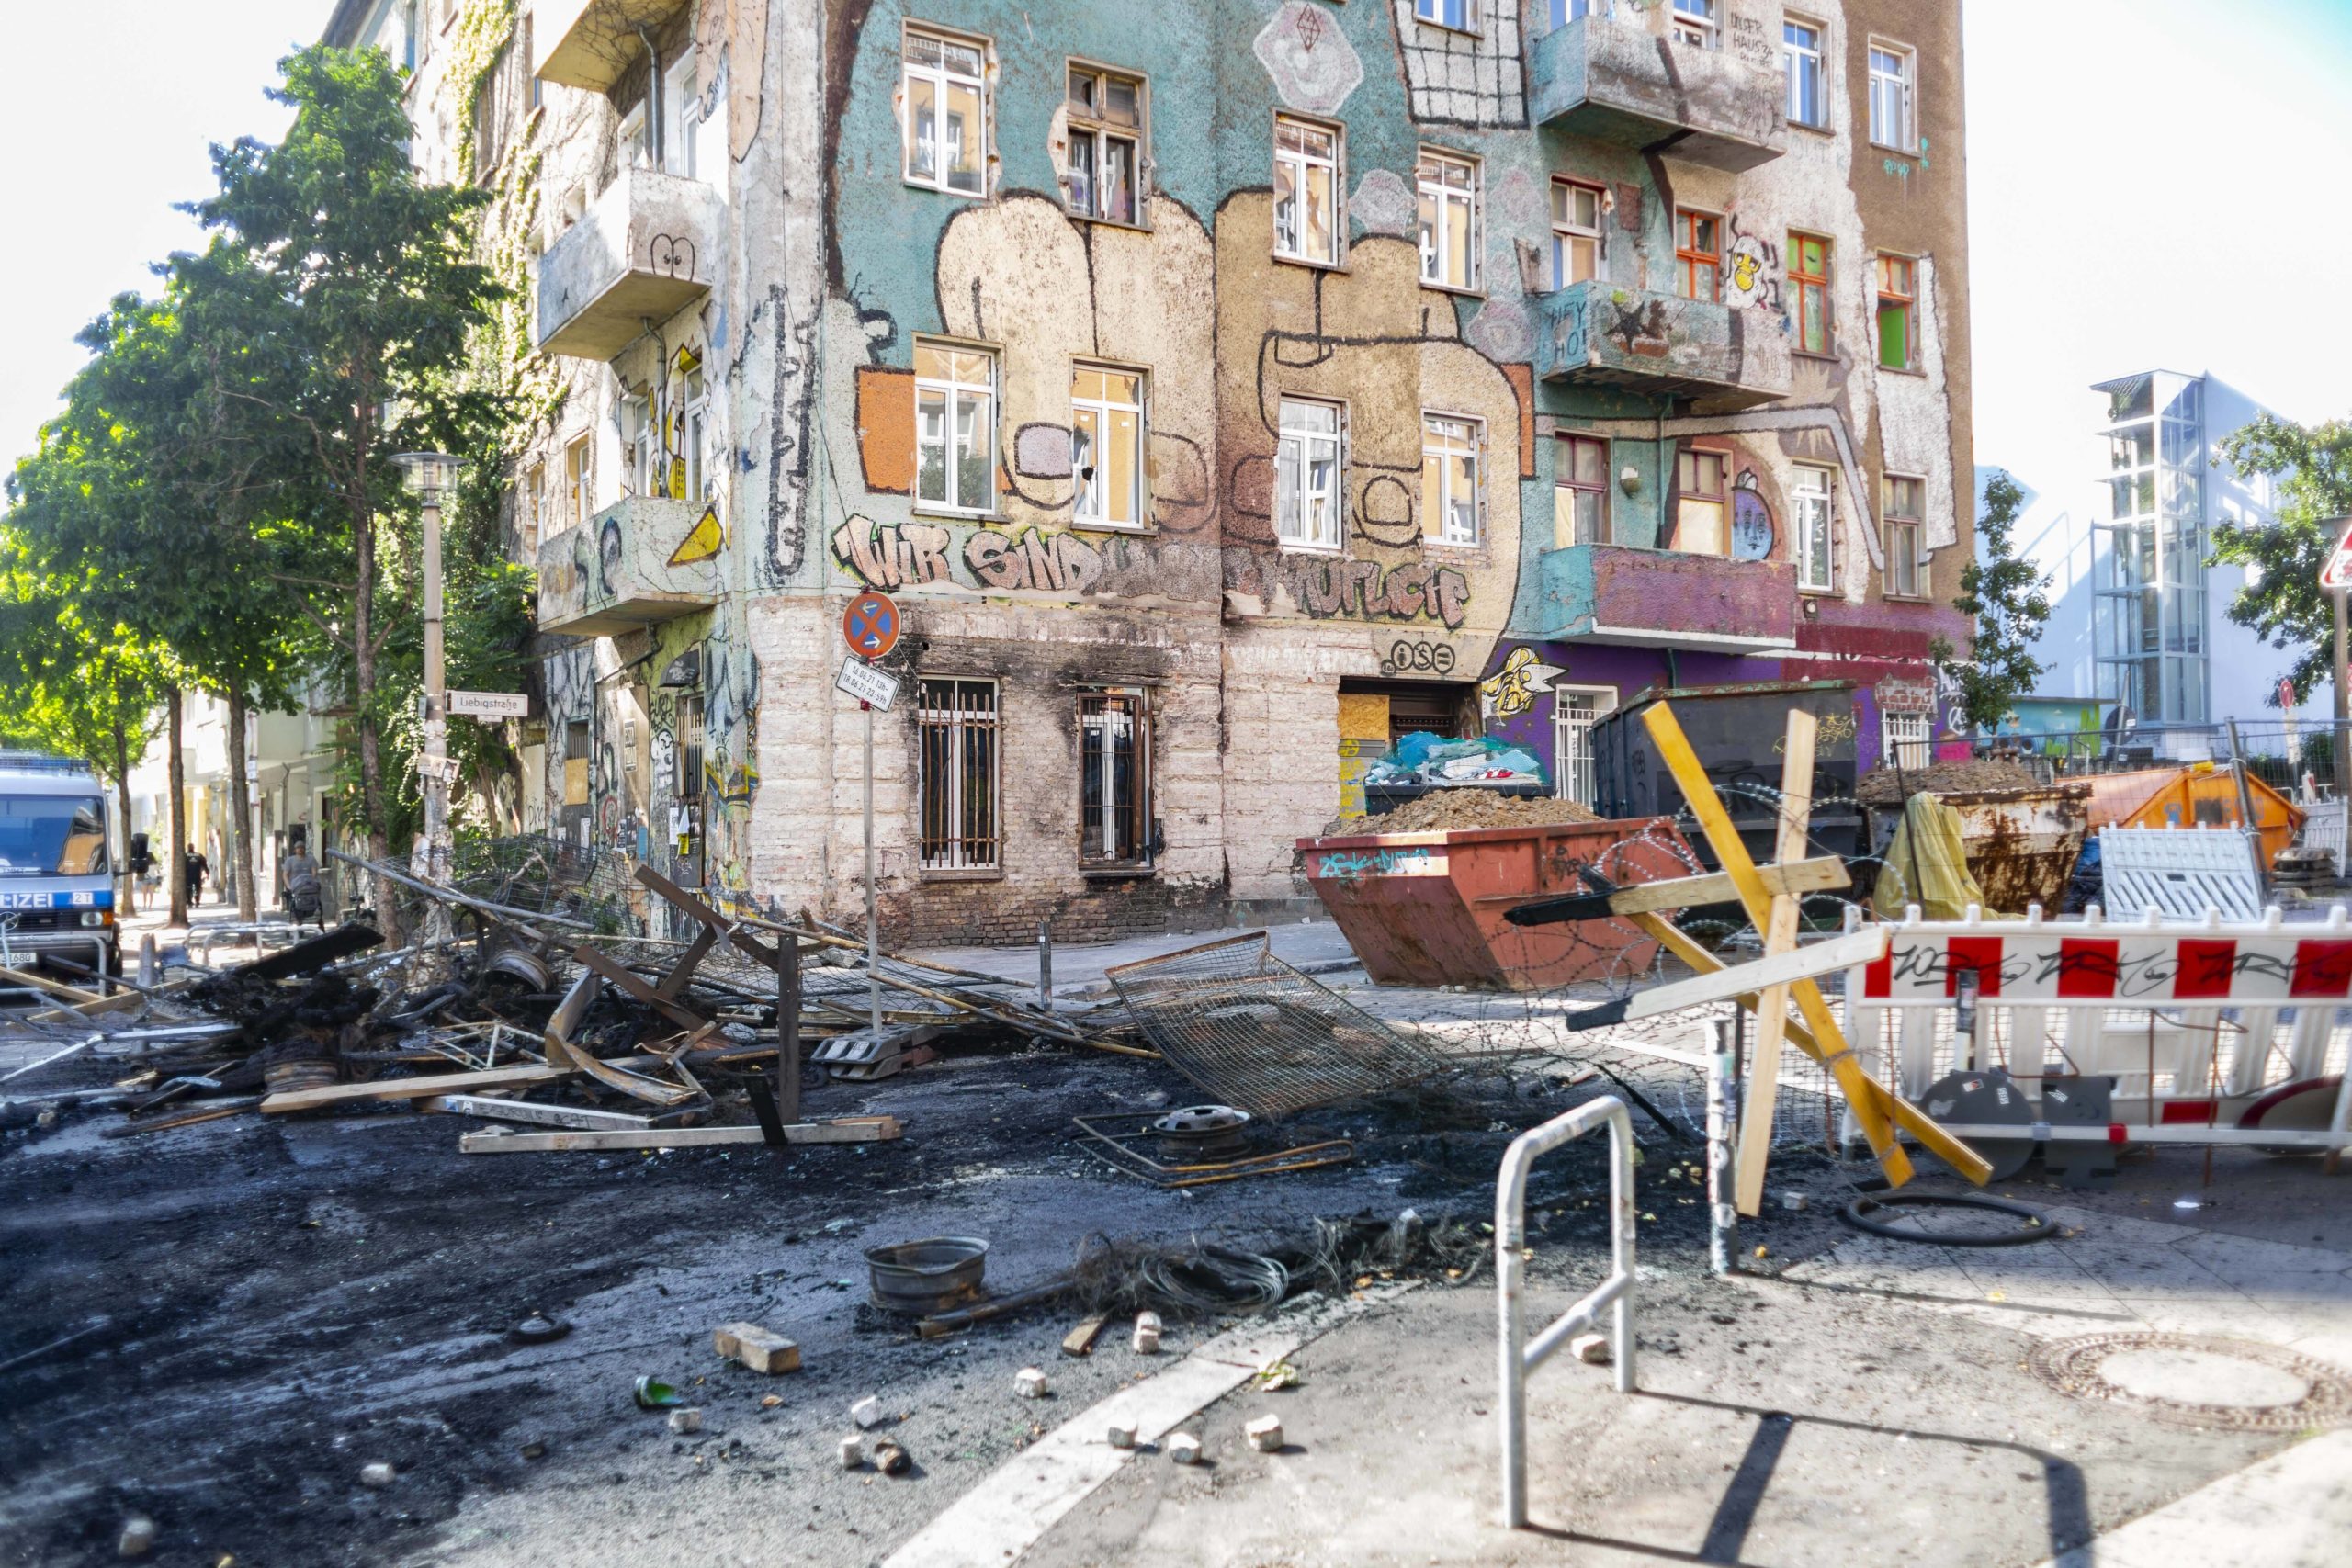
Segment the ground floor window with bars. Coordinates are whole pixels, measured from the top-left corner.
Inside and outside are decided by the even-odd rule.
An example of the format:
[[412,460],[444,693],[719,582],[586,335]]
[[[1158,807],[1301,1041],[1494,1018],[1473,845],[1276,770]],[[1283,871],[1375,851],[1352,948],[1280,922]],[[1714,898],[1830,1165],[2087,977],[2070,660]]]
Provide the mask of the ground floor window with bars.
[[1931,761],[1931,716],[1926,713],[1888,712],[1881,715],[1886,763],[1905,770],[1925,770]]
[[1557,796],[1591,807],[1596,807],[1597,783],[1593,740],[1593,728],[1615,707],[1615,688],[1566,688],[1554,687],[1555,734],[1555,775]]
[[996,870],[1001,864],[998,687],[993,681],[925,677],[919,681],[918,711],[922,868],[926,871]]
[[1151,860],[1149,764],[1150,757],[1148,693],[1135,689],[1106,689],[1080,694],[1079,705],[1081,762],[1080,849],[1080,863],[1087,868],[1148,866]]

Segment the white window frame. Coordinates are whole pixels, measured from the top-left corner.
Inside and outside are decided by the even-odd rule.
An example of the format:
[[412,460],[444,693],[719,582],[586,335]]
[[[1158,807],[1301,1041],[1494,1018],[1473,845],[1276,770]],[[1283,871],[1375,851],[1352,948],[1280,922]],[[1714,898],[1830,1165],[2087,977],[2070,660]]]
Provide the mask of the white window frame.
[[[1882,476],[1882,524],[1887,562],[1883,592],[1886,596],[1906,599],[1925,598],[1929,592],[1928,554],[1926,545],[1925,517],[1927,481],[1923,476],[1889,473]],[[1913,516],[1896,516],[1890,512],[1892,487],[1896,480],[1917,486],[1919,514]],[[1907,539],[1910,548],[1898,551],[1898,541]]]
[[649,134],[648,105],[640,101],[622,115],[617,132],[620,164],[625,168],[650,168],[657,166]]
[[[1588,239],[1591,242],[1592,260],[1591,280],[1599,280],[1605,256],[1605,187],[1589,181],[1555,176],[1551,184],[1552,209],[1551,286],[1555,291],[1587,279],[1570,279],[1565,261],[1570,250],[1564,242],[1574,239]],[[1594,223],[1589,229],[1575,221],[1573,205],[1568,206],[1564,218],[1561,198],[1563,192],[1589,192],[1594,199]]]
[[[1072,434],[1073,524],[1088,528],[1129,532],[1147,531],[1150,523],[1149,500],[1145,470],[1148,449],[1148,385],[1147,373],[1135,367],[1087,361],[1073,362]],[[1132,458],[1128,507],[1132,521],[1119,521],[1109,516],[1106,467],[1098,461],[1093,477],[1079,474],[1079,417],[1080,412],[1092,412],[1097,441],[1106,452],[1114,415],[1124,412],[1134,415],[1135,450]],[[1106,377],[1133,378],[1136,396],[1132,403],[1118,400],[1107,378],[1102,398],[1080,397],[1075,384],[1077,376],[1091,372]]]
[[1672,0],[1668,18],[1668,36],[1678,43],[1710,51],[1718,49],[1721,39],[1721,7],[1724,0]]
[[713,477],[706,450],[708,433],[709,404],[707,381],[700,367],[688,371],[684,378],[684,416],[681,440],[686,468],[686,479],[683,494],[673,499],[699,502],[710,495]]
[[[1341,547],[1347,481],[1347,411],[1345,405],[1326,400],[1283,396],[1279,400],[1274,513],[1278,542],[1287,549],[1337,551]],[[1328,410],[1332,415],[1333,429],[1325,433],[1292,423],[1293,412]],[[1331,480],[1328,493],[1319,491],[1309,481],[1315,453],[1329,451]],[[1311,530],[1306,525],[1312,502],[1323,500],[1327,526]],[[1294,482],[1285,487],[1283,449],[1290,449],[1289,468]]]
[[[1315,265],[1338,266],[1344,253],[1346,225],[1344,129],[1337,124],[1279,112],[1274,116],[1273,168],[1277,193],[1273,206],[1273,255],[1278,259]],[[1311,179],[1318,176],[1328,182],[1331,215],[1328,254],[1317,254],[1305,249],[1307,231],[1304,199]],[[1295,247],[1284,248],[1280,188],[1286,165],[1297,214],[1295,223]],[[1328,138],[1329,154],[1284,148],[1281,142],[1283,127],[1295,128],[1309,135]]]
[[[914,389],[916,403],[917,468],[913,502],[916,510],[975,516],[993,515],[997,508],[996,479],[1001,363],[998,352],[992,347],[951,340],[917,338],[914,342],[918,361]],[[972,501],[956,494],[958,466],[953,458],[958,444],[954,423],[959,397],[976,391],[981,394],[985,410],[984,429],[977,434],[975,442],[986,450],[984,495]],[[924,348],[950,355],[978,355],[985,357],[989,372],[985,383],[961,380],[953,367],[945,377],[923,375],[920,367],[920,355]],[[942,447],[944,471],[949,493],[946,500],[929,499],[921,493],[922,452],[927,444]],[[944,420],[941,437],[936,443],[927,441],[922,432],[922,399],[927,391],[943,397]]]
[[[1423,543],[1475,548],[1483,541],[1486,437],[1485,422],[1474,416],[1432,410],[1422,411],[1422,500],[1426,510],[1430,493],[1430,464],[1436,462],[1442,502],[1435,531],[1430,528],[1431,518],[1423,516]],[[1465,530],[1459,525],[1459,498],[1453,492],[1457,479],[1455,459],[1466,455],[1470,460],[1469,527]]]
[[[986,197],[989,187],[989,134],[992,114],[989,85],[990,47],[986,39],[910,21],[904,24],[902,33],[900,96],[901,172],[904,184],[958,197]],[[951,87],[971,88],[978,105],[978,124],[972,130],[976,140],[978,186],[970,190],[950,183],[944,134],[946,107]],[[919,174],[914,165],[915,148],[913,85],[919,80],[931,84],[935,118],[931,175]],[[970,50],[979,58],[977,70],[968,73],[944,62],[948,50]],[[912,46],[920,39],[939,49],[942,64],[917,64]]]
[[[1477,31],[1477,0],[1415,0],[1415,17],[1419,22],[1453,31],[1476,35]],[[1450,10],[1455,14],[1451,20],[1444,13]]]
[[1613,16],[1613,0],[1550,0],[1549,11],[1550,26],[1555,29],[1589,17],[1607,20]]
[[583,432],[566,444],[564,451],[564,472],[567,526],[583,526],[594,512],[593,486],[594,471],[592,437]]
[[1834,592],[1836,575],[1836,475],[1833,469],[1811,465],[1797,465],[1790,491],[1791,533],[1800,592]]
[[[1072,96],[1067,107],[1071,166],[1075,170],[1078,146],[1084,141],[1091,146],[1091,178],[1083,208],[1074,200],[1074,184],[1065,189],[1065,209],[1074,216],[1090,220],[1147,228],[1145,194],[1149,118],[1148,78],[1140,73],[1097,64],[1074,57],[1065,62],[1065,94],[1069,96],[1069,78],[1082,75],[1095,77],[1098,98],[1095,115],[1086,114]],[[1104,210],[1102,175],[1107,143],[1124,141],[1131,147],[1129,173],[1132,216],[1122,219]],[[1108,83],[1114,79],[1135,84],[1137,118],[1133,125],[1125,125],[1102,114]]]
[[1915,771],[1925,770],[1932,763],[1933,732],[1932,715],[1922,712],[1881,710],[1882,762]]
[[[1479,288],[1481,163],[1476,157],[1425,144],[1419,151],[1417,183],[1421,281],[1425,286],[1467,292]],[[1466,276],[1457,280],[1442,275],[1454,249],[1452,242],[1456,223],[1466,229],[1467,239],[1461,248]],[[1452,171],[1464,176],[1459,184],[1446,178],[1442,171]]]
[[[1869,69],[1868,136],[1871,144],[1905,154],[1917,154],[1917,54],[1909,46],[1872,38],[1866,45]],[[1900,69],[1892,73],[1882,70],[1881,57],[1893,59]],[[1883,112],[1891,110],[1898,122],[1891,128],[1883,123]]]
[[[1810,16],[1789,12],[1783,16],[1782,58],[1784,70],[1785,110],[1788,122],[1815,130],[1827,130],[1829,98],[1828,81],[1827,26]],[[1797,91],[1801,62],[1810,62],[1812,95],[1818,117],[1810,118],[1800,115]],[[1789,37],[1791,29],[1804,29],[1812,35],[1809,46]]]
[[[1591,746],[1591,732],[1598,724],[1617,709],[1620,690],[1614,685],[1554,685],[1551,689],[1554,701],[1554,771],[1555,796],[1590,807],[1597,807],[1597,761]],[[1584,786],[1581,794],[1574,786],[1580,782]]]
[[620,421],[625,454],[625,483],[628,493],[641,498],[661,494],[658,480],[659,446],[657,423],[650,395],[625,391],[620,400]]
[[695,178],[695,142],[688,111],[699,103],[694,89],[695,57],[691,50],[684,51],[663,71],[662,81],[661,168],[666,173],[684,178]]
[[519,531],[527,550],[535,553],[543,535],[546,517],[546,464],[535,461],[525,470],[520,507],[521,516]]

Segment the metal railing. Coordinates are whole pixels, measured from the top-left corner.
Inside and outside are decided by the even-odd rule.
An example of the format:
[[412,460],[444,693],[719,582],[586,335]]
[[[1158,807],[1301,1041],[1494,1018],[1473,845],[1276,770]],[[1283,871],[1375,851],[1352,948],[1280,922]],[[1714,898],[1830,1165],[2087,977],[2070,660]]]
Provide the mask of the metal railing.
[[2234,744],[2230,724],[2141,725],[2122,734],[2097,730],[2027,731],[1975,736],[1965,741],[1973,757],[2010,759],[2027,767],[2045,783],[2092,775],[2205,761],[2225,764],[2241,753],[2251,774],[2296,801],[2337,798],[2340,782],[2336,777],[2335,740],[2337,727],[2331,722],[2264,718],[2236,720]]
[[[1611,1345],[1617,1391],[1629,1393],[1636,1388],[1634,1325],[1636,1213],[1633,1179],[1633,1134],[1626,1105],[1613,1095],[1594,1100],[1518,1136],[1506,1151],[1498,1175],[1495,1217],[1499,1326],[1500,1408],[1505,1525],[1515,1529],[1527,1524],[1525,1383],[1527,1377],[1577,1334],[1591,1327],[1604,1306],[1611,1309]],[[1606,1122],[1611,1134],[1611,1273],[1564,1314],[1527,1342],[1521,1299],[1525,1258],[1524,1198],[1528,1175],[1534,1160]]]

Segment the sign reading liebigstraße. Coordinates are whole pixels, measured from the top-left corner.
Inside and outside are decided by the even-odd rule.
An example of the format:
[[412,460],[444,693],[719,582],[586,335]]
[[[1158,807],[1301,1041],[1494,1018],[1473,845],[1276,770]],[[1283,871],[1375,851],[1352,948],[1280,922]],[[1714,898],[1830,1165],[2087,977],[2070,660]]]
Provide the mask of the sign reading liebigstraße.
[[448,712],[454,716],[495,719],[526,718],[528,715],[528,696],[520,693],[499,693],[451,690],[447,693]]

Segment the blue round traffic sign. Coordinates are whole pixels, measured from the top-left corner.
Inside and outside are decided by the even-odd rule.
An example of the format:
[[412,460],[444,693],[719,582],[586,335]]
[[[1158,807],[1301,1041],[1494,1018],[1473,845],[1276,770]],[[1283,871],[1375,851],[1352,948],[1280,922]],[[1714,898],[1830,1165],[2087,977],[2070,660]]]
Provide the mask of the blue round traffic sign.
[[901,622],[897,604],[886,594],[871,592],[861,593],[847,605],[842,624],[844,639],[852,651],[868,660],[882,658],[894,648],[901,633]]

